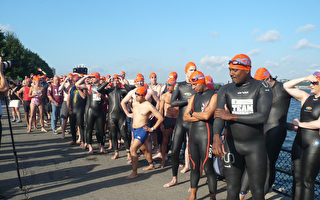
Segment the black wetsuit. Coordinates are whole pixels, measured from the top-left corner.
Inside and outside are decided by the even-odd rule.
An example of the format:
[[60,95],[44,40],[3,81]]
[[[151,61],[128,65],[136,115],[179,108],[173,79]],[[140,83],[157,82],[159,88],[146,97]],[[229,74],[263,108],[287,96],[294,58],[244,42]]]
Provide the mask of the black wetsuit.
[[[293,144],[292,151],[292,157],[294,176],[293,186],[294,200],[314,200],[314,186],[315,180],[320,168],[320,142],[319,129],[308,129],[299,127],[298,131]],[[301,108],[300,117],[300,122],[308,122],[318,120],[320,116],[320,98],[315,98],[315,96],[310,96],[305,102]]]
[[[265,194],[267,193],[274,182],[275,178],[275,165],[283,143],[286,137],[287,133],[286,120],[287,122],[287,113],[289,108],[291,97],[286,91],[283,87],[283,83],[276,81],[272,88],[273,97],[271,110],[269,115],[268,120],[264,125],[264,130],[268,159],[268,167],[265,188]],[[248,176],[246,172],[243,177],[241,188],[241,192],[247,193],[249,187]]]
[[80,126],[79,127],[81,138],[82,142],[85,142],[84,129],[84,114],[86,102],[86,98],[84,99],[80,96],[79,91],[74,85],[71,89],[70,94],[70,107],[72,111],[72,114],[68,116],[70,116],[70,127],[72,138],[72,139],[75,143],[76,139],[76,125]]
[[[264,189],[267,167],[267,156],[263,131],[263,124],[267,121],[272,103],[272,93],[271,89],[267,83],[250,78],[249,80],[242,84],[231,83],[224,86],[220,89],[218,93],[217,108],[224,109],[226,104],[230,112],[237,115],[237,121],[228,121],[227,127],[228,131],[225,144],[226,152],[224,159],[224,173],[227,183],[227,200],[234,200],[239,199],[239,195],[242,175],[245,168],[247,169],[249,176],[249,182],[252,193],[253,199],[257,200],[264,199]],[[214,134],[221,134],[225,125],[225,121],[217,117],[214,121]]]
[[[191,126],[189,136],[189,147],[190,161],[191,171],[190,178],[191,188],[198,188],[198,184],[200,177],[200,170],[204,169],[206,173],[207,177],[209,190],[210,194],[215,194],[217,186],[216,175],[213,168],[213,157],[212,153],[213,135],[213,114],[208,120],[204,121],[191,122]],[[214,91],[208,89],[201,93],[195,94],[194,101],[193,112],[203,112],[209,104],[212,97],[215,93]],[[199,166],[202,165],[202,168]]]
[[109,84],[107,83],[100,85],[97,91],[103,94],[107,94],[108,96],[109,109],[108,110],[108,126],[111,133],[112,141],[112,145],[114,150],[118,150],[118,138],[120,141],[121,135],[125,143],[124,144],[126,149],[129,149],[129,142],[127,134],[127,129],[126,116],[121,106],[121,101],[122,99],[130,90],[129,86],[125,85],[125,88],[115,87],[110,88],[106,89],[104,88]]
[[186,132],[189,132],[190,124],[190,122],[187,122],[183,121],[183,115],[188,103],[188,100],[195,92],[192,88],[191,84],[184,81],[185,82],[180,82],[175,85],[174,90],[172,94],[171,101],[171,106],[174,107],[178,106],[179,108],[179,115],[177,119],[176,125],[173,136],[172,149],[172,170],[173,176],[177,176],[179,164],[179,155],[181,148],[183,142],[185,142]]
[[98,92],[97,90],[98,86],[92,85],[87,93],[87,107],[88,105],[86,116],[86,126],[85,130],[86,137],[86,141],[88,144],[92,144],[92,133],[94,127],[96,132],[96,137],[99,144],[104,145],[104,131],[105,115],[103,109],[103,99],[100,97],[98,97]]

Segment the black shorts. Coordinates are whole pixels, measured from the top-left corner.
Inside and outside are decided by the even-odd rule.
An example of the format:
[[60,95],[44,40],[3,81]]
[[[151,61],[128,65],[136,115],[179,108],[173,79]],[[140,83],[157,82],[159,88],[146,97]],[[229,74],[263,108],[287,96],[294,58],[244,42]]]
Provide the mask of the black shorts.
[[31,101],[23,101],[24,105],[23,103],[24,111],[27,113],[31,112],[30,111],[30,105]]
[[176,118],[169,118],[165,117],[163,122],[165,130],[166,129],[172,129],[170,128],[174,129],[176,122]]
[[63,101],[61,108],[61,116],[62,118],[67,119],[69,115],[68,107],[67,106],[67,102],[65,101]]

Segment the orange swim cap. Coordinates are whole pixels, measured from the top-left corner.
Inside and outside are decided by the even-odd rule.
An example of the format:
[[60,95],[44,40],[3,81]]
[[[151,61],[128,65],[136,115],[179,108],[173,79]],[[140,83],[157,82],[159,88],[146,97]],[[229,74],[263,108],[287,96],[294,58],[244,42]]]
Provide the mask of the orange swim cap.
[[105,80],[106,80],[106,77],[102,76],[101,75],[100,79]]
[[119,77],[119,75],[118,74],[114,74],[113,77],[114,79],[118,79]]
[[33,80],[36,81],[40,81],[40,80],[39,76],[33,76]]
[[196,66],[194,62],[188,62],[186,65],[185,69],[185,73],[188,73],[186,72],[190,69],[189,68],[194,66],[196,71]]
[[197,84],[195,83],[200,84],[206,83],[205,82],[205,77],[203,73],[199,71],[195,71],[191,74],[190,79],[190,83],[192,84]]
[[212,77],[208,75],[206,76],[205,77],[205,82],[207,86],[210,90],[214,90],[215,89]]
[[152,72],[149,77],[150,80],[152,77],[156,77],[156,74],[153,72]]
[[320,72],[317,71],[312,74],[318,79],[316,80],[320,81]]
[[111,78],[111,75],[107,75],[106,77],[107,79]]
[[136,81],[134,82],[139,81],[144,81],[144,76],[140,73],[136,75],[136,80],[135,78]]
[[167,82],[167,85],[170,86],[174,86],[176,83],[176,79],[172,78],[169,78]]
[[127,74],[123,71],[121,71],[120,75],[124,75]]
[[270,77],[271,76],[269,72],[266,68],[259,68],[256,72],[254,76],[254,79],[259,80],[265,80],[265,79]]
[[137,90],[135,92],[136,95],[145,96],[147,93],[147,88],[144,86],[137,88]]
[[236,69],[245,70],[250,71],[251,67],[251,61],[249,57],[247,55],[243,54],[239,54],[237,55],[229,61],[229,68]]
[[171,72],[169,75],[169,79],[172,78],[177,79],[177,75],[178,76],[176,72]]
[[69,72],[68,77],[72,77],[73,75],[74,74],[70,73]]
[[89,75],[93,75],[95,78],[100,79],[100,74],[98,72],[94,72]]

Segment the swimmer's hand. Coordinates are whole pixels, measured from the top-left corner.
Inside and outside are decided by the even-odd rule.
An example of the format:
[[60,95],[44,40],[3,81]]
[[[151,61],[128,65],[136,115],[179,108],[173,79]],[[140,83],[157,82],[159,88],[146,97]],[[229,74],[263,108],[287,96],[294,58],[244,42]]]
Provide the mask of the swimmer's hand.
[[132,113],[127,113],[129,114],[125,114],[128,116],[126,117],[133,118],[133,114]]
[[144,130],[147,132],[153,132],[154,131],[153,127],[144,126]]
[[215,156],[223,157],[226,153],[224,145],[221,139],[220,140],[220,135],[218,134],[214,134],[213,141],[213,154],[217,155]]
[[296,117],[294,120],[293,118],[293,122],[292,122],[294,126],[294,130],[298,130],[298,129],[300,122]]
[[215,111],[214,118],[220,118],[227,121],[234,120],[236,120],[236,115],[231,114],[229,111],[230,110],[228,110],[217,108]]

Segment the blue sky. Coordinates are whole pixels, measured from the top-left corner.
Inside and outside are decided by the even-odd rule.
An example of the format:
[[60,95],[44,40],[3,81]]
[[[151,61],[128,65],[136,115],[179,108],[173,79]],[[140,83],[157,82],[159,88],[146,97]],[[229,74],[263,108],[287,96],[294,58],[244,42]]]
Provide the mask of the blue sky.
[[213,77],[215,82],[226,82],[230,80],[227,67],[228,60],[237,54],[242,53],[248,54],[252,61],[252,75],[260,67],[267,67],[273,76],[289,79],[307,75],[320,68],[320,26],[319,1],[272,1],[216,1],[212,0],[196,1],[150,1],[134,0],[130,1],[66,0],[31,0],[25,1],[11,0],[1,0],[0,25],[3,29],[14,32],[25,47],[39,54],[51,67],[55,67],[58,75],[70,73],[73,67],[79,64],[84,64],[88,67],[90,72],[98,71],[103,75],[119,73],[122,69],[127,72],[127,76],[130,80],[138,73],[143,73],[147,78],[151,72],[156,72],[160,81],[164,82],[171,71],[178,71],[178,80],[182,81],[184,77],[184,67],[187,62],[191,61],[195,62],[199,70]]

